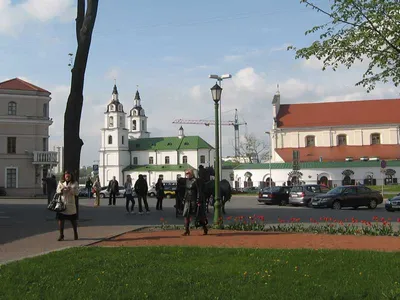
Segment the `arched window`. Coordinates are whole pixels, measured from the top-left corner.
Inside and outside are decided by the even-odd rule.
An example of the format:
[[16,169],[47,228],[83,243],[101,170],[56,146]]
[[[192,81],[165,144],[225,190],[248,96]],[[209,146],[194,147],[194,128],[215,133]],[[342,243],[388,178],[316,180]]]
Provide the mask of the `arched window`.
[[342,135],[338,135],[337,138],[337,144],[338,146],[347,145],[347,136],[344,134],[340,134]]
[[306,136],[306,147],[314,147],[315,145],[315,136]]
[[114,119],[111,115],[109,118],[109,126],[112,127],[114,126]]
[[118,106],[118,111],[120,111],[121,113],[122,109],[122,105],[120,103]]
[[378,133],[374,133],[372,134],[371,135],[371,145],[377,145],[381,144],[380,134]]
[[132,123],[132,129],[135,130],[136,130],[137,123],[136,120],[133,120]]
[[110,105],[110,111],[115,111],[115,105],[111,104],[113,105]]
[[187,164],[187,156],[184,156],[182,157],[183,161],[181,161],[185,164]]
[[108,144],[112,144],[112,137],[110,134],[108,137]]
[[124,127],[124,121],[122,116],[120,116],[120,127]]
[[14,101],[8,103],[8,115],[16,115],[17,110],[17,106],[16,102],[12,102]]

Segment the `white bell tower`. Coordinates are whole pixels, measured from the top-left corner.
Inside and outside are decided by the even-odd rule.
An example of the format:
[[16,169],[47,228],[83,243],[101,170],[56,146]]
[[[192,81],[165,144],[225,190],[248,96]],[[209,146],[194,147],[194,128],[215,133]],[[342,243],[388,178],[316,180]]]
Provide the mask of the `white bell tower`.
[[134,99],[134,105],[132,109],[131,108],[130,113],[128,117],[128,121],[129,125],[128,124],[129,134],[129,139],[148,138],[150,137],[150,133],[147,130],[147,117],[144,110],[141,106],[141,101],[139,93],[137,89]]
[[128,130],[126,127],[126,114],[123,109],[123,105],[119,101],[117,86],[115,84],[113,89],[111,101],[107,106],[106,112],[104,114],[104,127],[100,130],[102,131],[101,136],[100,161],[99,172],[100,181],[102,185],[107,185],[114,175],[120,183],[122,179],[122,169],[129,165],[129,153]]

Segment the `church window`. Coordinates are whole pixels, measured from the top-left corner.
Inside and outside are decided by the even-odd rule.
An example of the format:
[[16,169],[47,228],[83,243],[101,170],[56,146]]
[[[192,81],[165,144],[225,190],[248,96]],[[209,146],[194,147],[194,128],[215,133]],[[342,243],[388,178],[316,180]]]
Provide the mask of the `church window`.
[[110,111],[115,111],[115,105],[110,105]]
[[112,143],[112,137],[110,134],[108,137],[108,144],[111,145]]
[[122,116],[120,116],[120,127],[124,127],[124,121]]
[[171,157],[167,156],[165,158],[165,164],[170,164],[170,158]]
[[124,136],[122,136],[122,145],[124,145]]
[[204,164],[205,162],[205,155],[201,155],[200,158],[200,163]]
[[181,161],[185,164],[187,164],[187,156],[184,156],[182,157],[183,161]]
[[132,123],[132,130],[136,130],[136,122],[137,124],[136,120],[133,120]]
[[112,127],[114,126],[114,119],[111,115],[111,117],[109,117],[109,126]]
[[374,133],[372,134],[371,135],[371,145],[377,145],[381,144],[380,135],[379,133]]
[[144,123],[145,125],[145,123],[142,119],[141,124],[141,130],[144,131],[145,129]]
[[314,147],[315,145],[315,136],[307,136],[306,139],[306,147]]
[[340,135],[338,135],[338,140],[337,142],[338,146],[347,145],[347,139],[346,135],[342,134]]
[[121,113],[122,109],[122,105],[120,105],[122,104],[118,105],[118,111],[120,111]]
[[133,165],[138,165],[138,157],[133,157]]
[[150,165],[154,164],[154,158],[153,157],[149,157],[149,163]]
[[137,115],[137,110],[133,110],[132,114],[135,116]]

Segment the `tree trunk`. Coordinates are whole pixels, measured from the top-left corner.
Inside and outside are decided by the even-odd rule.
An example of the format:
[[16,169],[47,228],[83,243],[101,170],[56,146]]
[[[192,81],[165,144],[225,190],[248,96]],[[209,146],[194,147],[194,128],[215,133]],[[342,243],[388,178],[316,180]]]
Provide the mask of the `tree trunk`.
[[[73,173],[75,179],[79,181],[79,171],[81,150],[83,142],[79,135],[80,131],[80,124],[83,102],[83,93],[85,73],[87,64],[93,30],[97,14],[98,4],[98,0],[87,0],[87,9],[85,15],[85,0],[78,0],[76,24],[77,47],[74,64],[72,69],[71,86],[64,117],[64,171],[68,170]],[[76,203],[79,208],[79,200],[77,196]]]

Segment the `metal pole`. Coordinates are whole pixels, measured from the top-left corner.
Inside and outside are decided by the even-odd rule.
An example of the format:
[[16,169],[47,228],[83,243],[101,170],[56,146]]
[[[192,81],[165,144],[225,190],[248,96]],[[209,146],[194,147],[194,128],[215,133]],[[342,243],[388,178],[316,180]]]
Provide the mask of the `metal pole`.
[[220,176],[219,172],[220,162],[219,141],[220,143],[219,134],[219,122],[218,101],[214,101],[215,111],[215,145],[216,149],[215,154],[216,154],[215,165],[216,163],[215,170],[216,170],[215,175],[215,188],[214,211],[214,227],[217,228],[222,228],[223,224],[223,221],[221,217],[221,213],[220,192]]
[[[222,178],[222,140],[222,106],[220,102],[219,107],[219,152],[219,167],[218,172],[219,170],[220,181]],[[222,89],[222,77],[219,81],[220,86]]]

